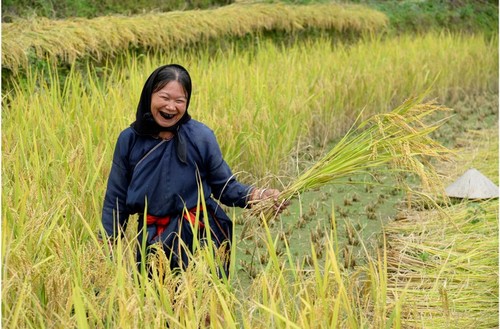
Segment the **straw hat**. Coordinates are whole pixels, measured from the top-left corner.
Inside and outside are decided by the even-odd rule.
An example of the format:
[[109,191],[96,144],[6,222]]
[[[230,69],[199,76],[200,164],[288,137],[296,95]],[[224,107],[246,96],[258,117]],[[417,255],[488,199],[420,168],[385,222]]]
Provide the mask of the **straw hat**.
[[472,199],[480,199],[499,198],[499,187],[497,186],[477,170],[472,168],[467,171],[453,183],[446,188],[446,194],[450,197]]

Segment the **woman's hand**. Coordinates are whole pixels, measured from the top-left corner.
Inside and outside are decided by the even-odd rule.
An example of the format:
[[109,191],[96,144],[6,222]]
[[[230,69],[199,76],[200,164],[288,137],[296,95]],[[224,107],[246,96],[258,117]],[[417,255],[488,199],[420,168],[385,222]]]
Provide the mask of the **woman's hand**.
[[279,214],[283,212],[287,208],[290,203],[289,201],[279,201],[280,190],[275,189],[270,189],[264,188],[260,189],[256,188],[252,191],[250,201],[254,203],[269,199],[273,200],[274,204],[274,210]]

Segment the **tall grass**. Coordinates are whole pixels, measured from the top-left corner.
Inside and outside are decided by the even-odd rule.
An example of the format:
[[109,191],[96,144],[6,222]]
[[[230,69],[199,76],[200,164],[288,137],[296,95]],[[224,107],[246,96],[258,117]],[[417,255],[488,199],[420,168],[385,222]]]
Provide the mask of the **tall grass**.
[[[121,65],[110,64],[98,71],[91,67],[83,71],[73,68],[65,80],[60,79],[56,70],[44,73],[29,67],[26,78],[16,82],[13,90],[4,90],[2,120],[2,313],[5,327],[157,327],[167,322],[181,327],[196,328],[209,313],[215,327],[363,327],[373,322],[387,324],[386,313],[401,309],[400,301],[380,300],[387,281],[384,271],[386,263],[383,253],[373,266],[359,274],[340,270],[333,224],[324,243],[326,261],[311,259],[312,270],[288,252],[286,263],[278,262],[275,236],[268,235],[266,242],[271,260],[249,289],[215,279],[212,269],[204,267],[205,261],[194,261],[195,266],[185,275],[170,278],[174,284],[165,286],[143,280],[135,273],[135,246],[133,237],[119,243],[111,261],[108,249],[98,244],[95,234],[100,220],[101,206],[114,143],[119,132],[133,120],[138,96],[148,73],[164,62],[180,62],[192,71],[194,86],[191,114],[215,129],[228,161],[244,181],[251,182],[266,178],[270,172],[285,175],[292,168],[303,165],[294,162],[292,150],[302,143],[311,144],[341,135],[361,109],[370,114],[386,111],[392,103],[425,89],[437,75],[432,95],[446,101],[467,93],[497,90],[497,42],[487,43],[480,37],[462,37],[447,35],[430,35],[413,40],[405,37],[396,40],[374,40],[348,47],[322,40],[285,49],[268,42],[259,43],[252,53],[230,48],[213,57],[185,52],[177,52],[148,57],[127,57]],[[187,287],[176,294],[172,286]],[[371,294],[360,294],[372,286]],[[233,266],[232,278],[239,276]]]

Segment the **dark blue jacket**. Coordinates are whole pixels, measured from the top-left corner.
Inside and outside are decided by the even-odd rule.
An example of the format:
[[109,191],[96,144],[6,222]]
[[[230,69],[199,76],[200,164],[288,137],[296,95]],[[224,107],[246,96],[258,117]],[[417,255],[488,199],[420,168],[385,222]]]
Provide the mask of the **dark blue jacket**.
[[[181,162],[177,155],[174,140],[166,141],[148,136],[140,136],[130,127],[121,132],[116,145],[102,212],[102,223],[108,236],[116,237],[120,229],[124,231],[130,214],[147,214],[157,216],[179,216],[184,209],[190,209],[197,206],[199,190],[197,177],[201,178],[203,192],[208,210],[219,220],[231,221],[213,198],[228,206],[246,207],[252,187],[238,182],[225,162],[213,131],[205,125],[195,120],[190,120],[179,128],[178,134],[186,141],[187,164]],[[148,228],[148,235],[155,236],[154,228]]]

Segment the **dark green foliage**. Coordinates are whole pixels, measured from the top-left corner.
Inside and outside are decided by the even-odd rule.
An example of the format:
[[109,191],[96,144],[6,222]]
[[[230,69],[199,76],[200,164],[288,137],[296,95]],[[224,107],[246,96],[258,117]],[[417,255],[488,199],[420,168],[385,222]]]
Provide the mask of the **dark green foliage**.
[[229,4],[233,0],[125,0],[4,0],[2,3],[2,21],[7,22],[14,17],[19,17],[40,16],[52,18],[83,17],[89,18],[112,14],[118,14],[131,15],[145,12],[158,11],[162,12],[175,10],[196,9],[208,8],[212,6],[220,6]]
[[493,35],[498,33],[498,11],[499,9],[497,1],[473,0],[389,0],[385,1],[367,0],[355,0],[350,2],[354,2],[370,6],[383,12],[389,17],[391,29],[397,32],[415,32],[417,33],[426,32],[433,29],[446,29],[452,31],[464,31],[469,32],[480,31],[484,32],[488,35]]
[[[486,32],[489,36],[498,33],[498,1],[490,0],[344,0],[338,2],[363,4],[383,12],[390,18],[390,28],[397,33],[404,32],[414,32],[419,33],[426,32],[432,29],[448,29],[451,31],[466,31],[470,32],[479,31]],[[328,0],[280,0],[284,2],[296,4],[305,4],[323,2],[328,2]],[[279,1],[269,0],[269,2],[277,2]]]

